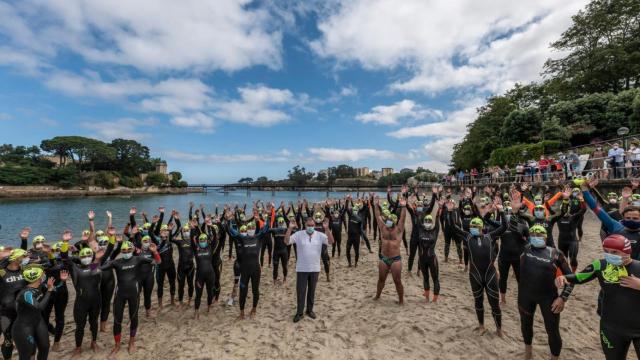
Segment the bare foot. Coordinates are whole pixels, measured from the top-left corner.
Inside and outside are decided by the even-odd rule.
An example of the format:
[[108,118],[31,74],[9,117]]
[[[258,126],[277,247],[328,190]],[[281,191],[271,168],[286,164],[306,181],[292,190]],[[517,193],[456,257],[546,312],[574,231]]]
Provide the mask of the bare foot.
[[525,345],[525,348],[524,359],[529,360],[533,358],[532,353],[532,345]]
[[434,295],[432,301],[433,303],[437,303],[439,295]]
[[380,296],[374,296],[373,300],[376,301],[378,301],[380,298]]
[[110,353],[110,357],[113,358],[115,358],[120,349],[120,343],[117,343],[114,347]]
[[93,352],[97,352],[99,349],[99,347],[95,341],[92,341],[90,347],[93,351]]
[[486,328],[482,325],[479,326],[475,328],[474,327],[474,332],[481,336],[483,335],[487,332]]
[[240,321],[245,319],[244,311],[241,311],[240,315],[236,318],[236,321]]
[[81,347],[76,347],[73,351],[70,358],[73,359],[80,355],[82,352],[82,351]]
[[170,304],[173,306],[175,306],[176,303],[174,298],[172,296],[171,299]]
[[158,308],[161,309],[163,308],[163,303],[162,299],[158,299]]
[[505,306],[506,304],[506,294],[502,294],[501,292],[500,297],[500,304],[501,306]]
[[130,341],[128,347],[128,352],[129,354],[133,354],[134,353],[136,348],[135,345],[135,340],[132,336],[130,339]]
[[199,319],[199,310],[195,310],[194,313],[194,319],[197,320]]
[[211,305],[208,305],[207,308],[207,313],[210,313]]
[[51,348],[51,351],[54,352],[59,352],[60,350],[60,343],[58,342],[54,342]]
[[496,335],[501,338],[503,338],[503,332],[501,328],[498,328],[496,331]]
[[106,332],[107,330],[107,322],[105,321],[101,322],[100,323],[100,332]]
[[252,308],[252,310],[250,312],[249,317],[252,319],[254,319],[256,314],[256,308]]

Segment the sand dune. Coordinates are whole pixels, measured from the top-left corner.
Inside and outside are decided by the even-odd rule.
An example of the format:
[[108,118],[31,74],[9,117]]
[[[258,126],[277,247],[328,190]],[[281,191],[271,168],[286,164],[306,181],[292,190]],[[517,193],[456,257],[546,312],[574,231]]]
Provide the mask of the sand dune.
[[[369,254],[363,244],[364,253],[357,269],[348,268],[345,256],[332,259],[333,282],[327,283],[322,275],[318,285],[315,310],[318,316],[316,320],[306,318],[296,324],[291,321],[295,311],[295,278],[283,286],[273,287],[270,268],[263,268],[258,316],[254,319],[237,322],[238,308],[219,304],[213,307],[210,314],[203,313],[198,321],[193,320],[193,309],[179,310],[166,306],[155,319],[146,319],[141,309],[137,352],[132,357],[127,354],[128,327],[123,325],[123,349],[117,359],[333,359],[521,359],[523,347],[516,301],[517,285],[512,274],[509,279],[508,303],[503,309],[504,338],[497,338],[488,305],[485,300],[485,323],[490,331],[481,337],[471,331],[477,324],[468,277],[455,263],[443,263],[443,241],[441,236],[437,248],[440,261],[441,297],[438,304],[425,304],[422,295],[422,278],[414,275],[410,278],[406,271],[403,275],[406,297],[403,308],[396,304],[395,289],[390,277],[380,302],[372,301],[377,279],[377,253]],[[598,284],[594,282],[576,288],[561,317],[561,332],[564,344],[561,357],[567,359],[603,359],[598,336],[599,319],[595,313]],[[585,236],[580,249],[579,268],[601,255],[598,231],[599,224],[591,212],[585,218]],[[110,317],[108,333],[99,334],[100,351],[95,355],[88,348],[90,336],[88,326],[85,335],[85,349],[80,359],[106,358],[113,343]],[[548,347],[541,316],[538,312],[534,331],[534,359],[548,359]],[[74,326],[69,305],[62,353],[51,353],[51,359],[68,358],[74,345],[73,336]],[[227,297],[232,285],[232,261],[225,260],[223,272],[223,298]],[[289,268],[294,269],[293,257]]]

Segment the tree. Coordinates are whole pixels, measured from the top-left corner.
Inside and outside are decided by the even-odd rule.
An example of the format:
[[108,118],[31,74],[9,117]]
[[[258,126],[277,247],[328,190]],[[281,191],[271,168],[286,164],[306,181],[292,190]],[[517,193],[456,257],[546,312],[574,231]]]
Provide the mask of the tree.
[[256,183],[260,184],[264,184],[269,182],[268,178],[265,176],[261,176],[256,179]]
[[335,174],[336,178],[350,178],[355,177],[355,170],[353,167],[344,164],[337,166],[335,169]]
[[317,177],[316,175],[316,180],[322,182],[327,181],[328,177],[326,172],[318,172]]
[[640,88],[640,2],[636,0],[593,0],[582,10],[572,17],[572,25],[562,34],[560,39],[551,44],[552,48],[568,55],[555,60],[549,59],[545,65],[545,74],[552,77],[556,91],[565,97],[570,96],[575,97],[590,93],[611,91],[615,93],[625,89]]
[[307,182],[313,178],[315,174],[312,172],[306,172],[306,168],[295,165],[292,169],[288,171],[288,180],[297,186],[304,186]]
[[167,176],[161,173],[153,172],[152,172],[147,175],[146,182],[148,186],[156,186],[158,187],[166,185],[169,182]]
[[253,182],[253,178],[248,177],[244,177],[240,179],[239,178],[238,183],[251,183]]
[[513,110],[505,119],[500,132],[500,136],[502,140],[502,146],[509,146],[520,143],[534,142],[538,140],[542,124],[542,116],[540,112],[536,107],[523,110]]
[[135,176],[141,173],[149,172],[155,170],[155,164],[151,161],[149,148],[133,140],[127,140],[118,138],[114,140],[108,145],[115,150],[115,160],[118,170],[125,176]]
[[72,143],[67,140],[67,137],[54,137],[53,139],[43,140],[40,146],[43,151],[52,153],[59,157],[59,163],[61,167],[65,167],[67,158],[71,156]]
[[566,127],[563,127],[560,123],[558,119],[554,117],[554,118],[544,120],[542,124],[541,137],[544,140],[555,140],[559,141],[563,143],[568,143],[570,136],[569,132]]

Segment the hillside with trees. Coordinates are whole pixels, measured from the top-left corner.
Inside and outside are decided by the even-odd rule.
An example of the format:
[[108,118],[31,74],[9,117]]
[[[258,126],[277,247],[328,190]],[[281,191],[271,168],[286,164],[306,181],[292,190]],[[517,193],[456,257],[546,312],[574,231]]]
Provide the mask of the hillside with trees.
[[565,56],[547,61],[542,69],[543,79],[540,83],[518,84],[503,94],[490,97],[484,106],[477,108],[477,118],[467,126],[467,133],[463,140],[454,147],[451,164],[454,169],[466,169],[479,168],[489,165],[510,165],[526,159],[524,154],[549,154],[570,146],[578,146],[602,139],[616,137],[617,128],[626,127],[636,134],[640,131],[640,0],[594,0],[572,18],[572,25],[550,47]]
[[[118,186],[130,187],[157,186],[185,187],[186,183],[179,172],[172,172],[168,175],[156,172],[156,166],[164,161],[158,158],[151,158],[149,148],[133,140],[117,139],[107,143],[94,139],[78,136],[60,136],[41,141],[40,146],[15,146],[8,144],[0,145],[0,185],[53,185],[67,188],[75,186],[92,185],[109,189]],[[146,177],[140,175],[146,173]]]

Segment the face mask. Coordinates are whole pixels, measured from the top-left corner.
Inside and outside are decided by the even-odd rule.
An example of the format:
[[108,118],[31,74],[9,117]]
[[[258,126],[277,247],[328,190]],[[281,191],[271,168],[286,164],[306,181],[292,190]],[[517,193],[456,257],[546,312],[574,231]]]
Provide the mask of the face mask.
[[607,263],[617,266],[621,266],[623,265],[623,261],[622,256],[614,254],[606,253],[604,253],[604,257]]
[[386,220],[385,222],[385,226],[389,228],[393,227],[394,224],[392,220]]
[[30,259],[27,257],[26,257],[21,260],[21,266],[23,266],[23,267],[29,264]]
[[471,213],[471,211],[469,210],[464,210],[464,214],[466,215],[470,215]]
[[204,241],[200,241],[199,244],[200,248],[206,248],[208,244],[208,242]]
[[279,222],[278,227],[282,229],[282,228],[286,228],[286,224],[284,223],[280,223]]
[[352,210],[354,212],[358,212],[358,207],[353,207]]
[[92,260],[92,258],[88,257],[84,257],[86,258],[81,258],[80,260],[82,264],[86,266],[90,264],[91,264]]
[[433,229],[434,225],[432,222],[424,222],[423,224],[425,228],[430,230]]
[[640,221],[630,220],[621,220],[620,222],[624,227],[632,230],[636,230],[640,228]]
[[188,239],[190,236],[190,232],[183,232],[182,235],[183,239]]
[[255,232],[255,230],[248,230],[247,232],[248,236],[254,236]]
[[323,219],[319,219],[318,217],[318,219],[314,219],[315,223],[317,224],[321,224],[323,221]]
[[580,194],[577,192],[573,192],[572,195],[574,197],[576,197]]
[[537,207],[538,206],[542,205],[542,201],[540,200],[535,200],[534,203]]
[[43,248],[43,244],[41,243],[37,243],[34,247],[36,248],[34,249],[41,250]]
[[247,235],[247,232],[241,232],[240,235],[244,237],[248,236]]
[[148,235],[149,231],[147,230],[142,230],[142,235],[144,236]]
[[151,243],[145,242],[142,243],[142,248],[145,249],[145,250],[149,248],[150,244]]
[[529,241],[532,247],[538,248],[542,248],[546,246],[546,242],[544,238],[542,237],[534,236],[530,236]]
[[544,219],[545,215],[544,217],[544,211],[534,211],[534,216],[538,219]]
[[307,227],[306,229],[306,233],[310,235],[312,235],[315,231],[316,230],[312,227]]
[[480,230],[477,228],[470,228],[470,232],[472,236],[479,236],[480,234]]
[[611,204],[615,204],[617,203],[617,199],[609,199],[609,203]]
[[640,201],[633,201],[632,204],[634,206],[640,206]]
[[132,258],[133,254],[132,252],[128,253],[124,253],[122,254],[123,258],[128,260],[128,259]]
[[416,210],[418,212],[422,212],[423,211],[423,207],[417,207]]
[[505,218],[506,222],[510,222],[512,215],[508,214],[504,216],[506,217]]

